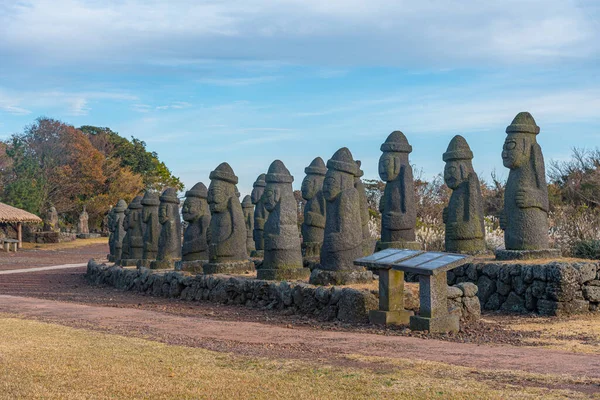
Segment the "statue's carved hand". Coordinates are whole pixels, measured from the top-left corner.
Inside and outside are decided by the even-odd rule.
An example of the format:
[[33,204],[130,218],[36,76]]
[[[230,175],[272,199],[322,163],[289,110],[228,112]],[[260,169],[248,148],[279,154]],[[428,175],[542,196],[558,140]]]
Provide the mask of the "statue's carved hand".
[[449,237],[453,237],[455,236],[457,224],[455,223],[448,223],[445,228],[446,230],[446,236]]
[[443,223],[447,223],[448,217],[448,207],[445,207],[443,210],[443,216],[442,214],[443,219]]
[[515,196],[516,203],[519,208],[528,208],[532,207],[533,194],[531,192],[526,189],[522,189],[518,190]]
[[387,229],[392,229],[396,228],[396,225],[398,225],[398,220],[402,219],[402,214],[401,214],[397,212],[390,212],[392,211],[382,214],[382,226]]
[[506,216],[504,212],[505,211],[502,211],[499,216],[499,219],[500,227],[502,230],[506,230],[507,226]]

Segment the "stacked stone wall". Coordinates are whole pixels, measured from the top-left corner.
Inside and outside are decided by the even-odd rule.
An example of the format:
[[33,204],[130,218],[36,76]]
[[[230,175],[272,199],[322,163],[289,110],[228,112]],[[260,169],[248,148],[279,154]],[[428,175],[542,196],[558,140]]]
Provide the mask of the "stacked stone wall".
[[472,282],[478,286],[478,296],[483,310],[501,311],[509,313],[536,313],[542,315],[564,315],[591,312],[600,312],[600,268],[598,262],[572,261],[555,261],[544,264],[493,262],[486,262],[467,264],[448,273],[448,283],[451,285],[462,282]]
[[[176,271],[155,271],[145,268],[136,269],[100,264],[91,259],[88,264],[86,277],[89,283],[95,285],[107,285],[121,290],[138,292],[154,296],[174,298],[190,301],[207,301],[225,304],[244,305],[250,307],[281,310],[288,315],[309,315],[325,321],[337,320],[345,322],[360,323],[368,323],[368,311],[378,308],[378,296],[371,291],[337,286],[315,286],[304,283],[267,281],[249,278],[220,275],[191,275]],[[462,284],[448,289],[449,311],[460,314],[464,319],[477,319],[480,314],[479,302],[476,296],[477,288],[471,284]],[[414,299],[407,302],[407,307],[417,311],[419,302]]]

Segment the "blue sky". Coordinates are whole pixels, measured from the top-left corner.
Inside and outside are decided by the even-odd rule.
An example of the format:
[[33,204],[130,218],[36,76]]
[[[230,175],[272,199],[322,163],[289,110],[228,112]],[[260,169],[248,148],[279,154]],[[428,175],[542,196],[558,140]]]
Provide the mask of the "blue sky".
[[500,155],[505,128],[519,111],[531,111],[542,130],[538,138],[547,159],[568,159],[571,147],[596,147],[600,142],[600,2],[559,0],[501,1],[450,0],[446,1],[279,0],[207,1],[92,1],[60,0],[16,1],[0,0],[0,138],[6,138],[43,114],[72,124],[107,126],[123,135],[143,139],[189,187],[201,180],[208,184],[208,173],[222,161],[228,161],[240,178],[240,191],[248,193],[256,176],[267,169],[272,160],[281,158],[295,177],[294,187],[299,188],[305,166],[317,155],[327,160],[339,147],[349,147],[356,159],[362,159],[366,178],[376,178],[380,145],[392,130],[403,130],[413,147],[411,160],[427,179],[443,170],[442,154],[453,135],[463,134],[475,153],[474,166],[485,180],[493,170],[505,177]]

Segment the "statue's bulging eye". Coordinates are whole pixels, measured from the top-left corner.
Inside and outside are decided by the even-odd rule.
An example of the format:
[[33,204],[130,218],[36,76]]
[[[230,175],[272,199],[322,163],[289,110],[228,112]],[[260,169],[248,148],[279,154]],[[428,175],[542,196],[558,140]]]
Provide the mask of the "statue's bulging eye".
[[510,142],[506,142],[504,146],[505,150],[512,150],[516,148],[516,142],[512,141],[508,141]]

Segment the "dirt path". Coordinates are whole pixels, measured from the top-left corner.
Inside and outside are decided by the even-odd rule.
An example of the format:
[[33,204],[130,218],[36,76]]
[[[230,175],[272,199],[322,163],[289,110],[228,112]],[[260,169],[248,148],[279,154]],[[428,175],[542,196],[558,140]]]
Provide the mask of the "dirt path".
[[58,265],[62,264],[85,263],[91,258],[95,258],[101,260],[105,258],[108,250],[108,245],[105,243],[95,243],[85,244],[85,240],[80,240],[84,244],[80,247],[71,248],[45,249],[28,249],[13,253],[0,252],[0,271]]
[[133,334],[179,344],[244,354],[297,358],[333,358],[353,354],[394,358],[417,359],[442,362],[479,369],[519,370],[533,373],[562,374],[578,377],[600,378],[600,358],[596,355],[576,354],[541,349],[506,346],[481,346],[473,344],[451,343],[435,340],[425,340],[417,338],[356,333],[323,331],[299,328],[289,328],[253,322],[215,320],[203,317],[184,317],[154,311],[92,306],[14,296],[0,295],[0,312],[18,314],[26,318],[33,318],[72,326],[85,327],[109,332]]

